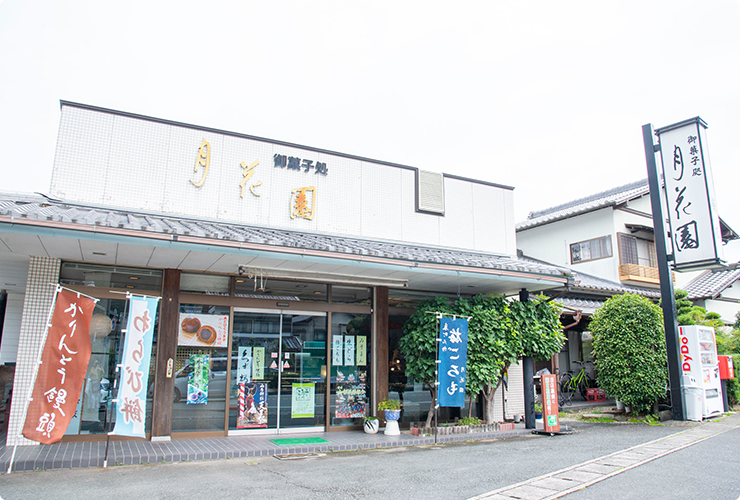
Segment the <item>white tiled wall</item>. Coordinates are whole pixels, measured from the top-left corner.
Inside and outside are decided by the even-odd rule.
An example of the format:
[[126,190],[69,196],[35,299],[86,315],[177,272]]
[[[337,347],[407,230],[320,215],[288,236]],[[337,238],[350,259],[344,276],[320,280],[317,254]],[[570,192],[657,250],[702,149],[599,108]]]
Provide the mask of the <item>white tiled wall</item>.
[[[51,195],[64,200],[84,202],[296,230],[448,247],[515,255],[513,211],[510,207],[511,191],[489,185],[445,177],[445,214],[441,216],[415,212],[416,181],[414,170],[263,140],[259,140],[72,106],[64,104],[51,186]],[[290,217],[291,191],[305,187],[316,187],[315,215],[313,220]],[[275,153],[327,164],[328,175],[275,167],[273,160]],[[190,182],[202,179],[204,167],[194,171],[199,148],[204,138],[210,145],[210,164],[205,182],[198,188]],[[249,164],[260,161],[247,186],[261,182],[253,194],[247,189],[241,198],[242,162]]]
[[54,297],[55,287],[58,282],[61,264],[61,260],[44,257],[31,257],[30,261],[20,330],[20,334],[9,425],[6,443],[8,446],[17,445],[34,445],[39,444],[21,436],[32,380],[36,372],[36,363],[39,357],[39,351],[46,334],[46,327]]

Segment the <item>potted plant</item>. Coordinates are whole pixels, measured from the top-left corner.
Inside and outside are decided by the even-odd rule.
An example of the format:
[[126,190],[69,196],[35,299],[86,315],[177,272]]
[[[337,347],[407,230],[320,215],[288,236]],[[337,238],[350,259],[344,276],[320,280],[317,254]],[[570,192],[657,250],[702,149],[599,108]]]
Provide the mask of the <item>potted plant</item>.
[[401,401],[394,399],[384,399],[378,403],[378,411],[385,411],[385,419],[388,421],[398,421],[400,417],[400,412],[402,404]]
[[541,403],[537,402],[536,404],[535,402],[535,418],[537,419],[541,419],[542,417],[542,407]]
[[364,432],[370,434],[376,434],[379,429],[379,419],[374,416],[366,416],[364,419]]

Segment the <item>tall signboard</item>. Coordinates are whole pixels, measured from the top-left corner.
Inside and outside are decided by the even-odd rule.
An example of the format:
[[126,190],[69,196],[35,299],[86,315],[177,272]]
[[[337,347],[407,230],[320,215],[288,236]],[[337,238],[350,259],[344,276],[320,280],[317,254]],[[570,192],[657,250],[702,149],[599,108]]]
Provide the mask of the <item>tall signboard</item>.
[[722,244],[719,218],[717,213],[711,169],[706,144],[706,124],[699,116],[666,127],[658,128],[655,132],[659,139],[668,216],[674,260],[673,267],[677,270],[719,267],[722,265]]

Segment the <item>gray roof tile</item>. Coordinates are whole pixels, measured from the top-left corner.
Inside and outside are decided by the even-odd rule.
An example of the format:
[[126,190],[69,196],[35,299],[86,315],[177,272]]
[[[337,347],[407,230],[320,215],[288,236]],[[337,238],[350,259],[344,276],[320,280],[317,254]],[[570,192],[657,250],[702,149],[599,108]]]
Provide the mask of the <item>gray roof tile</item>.
[[34,195],[25,197],[15,193],[0,192],[0,217],[24,218],[76,224],[83,226],[94,226],[157,233],[184,235],[195,237],[274,246],[277,252],[280,247],[302,248],[420,262],[428,262],[557,276],[566,276],[571,273],[565,269],[530,260],[520,260],[506,256],[445,248],[318,234],[305,234],[292,231],[193,218],[182,218],[167,214],[138,213],[130,210],[65,202]]
[[708,298],[716,298],[726,289],[733,285],[740,277],[740,268],[733,270],[709,270],[705,271],[688,283],[684,288],[688,295],[688,299],[693,300]]
[[531,212],[526,220],[516,224],[516,231],[527,229],[574,216],[606,207],[617,205],[649,193],[649,188],[647,178],[632,183],[568,202],[557,206],[542,210]]

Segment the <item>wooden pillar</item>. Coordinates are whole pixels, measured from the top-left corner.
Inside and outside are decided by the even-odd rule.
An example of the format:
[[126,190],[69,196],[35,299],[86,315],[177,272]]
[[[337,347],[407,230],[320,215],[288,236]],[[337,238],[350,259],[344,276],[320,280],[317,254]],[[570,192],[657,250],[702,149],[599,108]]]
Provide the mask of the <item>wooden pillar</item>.
[[[151,432],[152,439],[159,438],[167,439],[171,436],[174,386],[174,362],[176,354],[179,326],[179,308],[180,270],[167,268],[164,272],[163,287],[163,296],[161,301],[156,358],[155,379],[155,387],[153,399],[152,427]],[[167,378],[168,360],[172,360],[173,373]]]
[[370,414],[375,414],[378,402],[388,397],[389,386],[389,312],[388,287],[379,286],[375,288],[376,298],[374,312],[376,319],[376,326],[374,350],[376,363],[375,365],[376,389],[375,398],[373,402],[373,412]]

